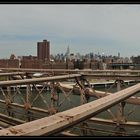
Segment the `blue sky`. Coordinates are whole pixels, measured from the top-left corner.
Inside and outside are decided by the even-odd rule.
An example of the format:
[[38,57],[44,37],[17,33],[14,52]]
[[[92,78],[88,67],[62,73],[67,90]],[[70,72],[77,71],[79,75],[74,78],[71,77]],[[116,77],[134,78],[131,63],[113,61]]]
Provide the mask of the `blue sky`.
[[37,55],[37,42],[46,39],[50,41],[51,49],[51,54],[61,53],[65,53],[68,45],[69,45],[71,53],[79,53],[83,54],[92,52],[97,53],[99,52],[100,54],[104,52],[107,55],[117,55],[119,51],[122,56],[135,56],[140,55],[140,5],[124,5],[119,4],[113,5],[97,5],[93,4],[93,5],[88,4],[84,5],[82,4],[72,5],[46,5],[48,4],[43,5],[39,4],[29,5],[25,4],[7,5],[0,4],[0,58],[8,58],[13,52],[16,56],[23,55]]

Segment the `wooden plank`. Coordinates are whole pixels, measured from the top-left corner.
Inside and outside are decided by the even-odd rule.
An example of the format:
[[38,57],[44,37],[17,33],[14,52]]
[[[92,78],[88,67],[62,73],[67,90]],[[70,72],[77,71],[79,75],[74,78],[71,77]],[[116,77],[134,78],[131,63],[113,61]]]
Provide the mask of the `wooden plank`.
[[25,72],[13,72],[9,73],[0,73],[0,76],[6,76],[19,75],[25,75],[27,73]]
[[139,80],[140,79],[140,75],[130,75],[124,74],[126,75],[119,74],[115,74],[117,75],[113,74],[108,75],[106,74],[83,74],[81,75],[88,79],[99,79],[114,80],[120,79],[123,80]]
[[5,86],[21,85],[31,84],[35,83],[33,84],[38,83],[50,81],[59,81],[68,79],[72,79],[76,77],[81,77],[81,75],[79,74],[67,74],[69,75],[57,76],[48,77],[38,78],[28,79],[16,80],[4,81],[0,81],[0,87]]
[[22,71],[26,72],[24,71],[29,72],[67,72],[74,73],[85,72],[88,73],[88,72],[92,73],[90,72],[95,73],[115,73],[113,74],[118,73],[140,73],[140,70],[108,70],[110,69],[104,70],[99,70],[85,69],[80,70],[72,69],[36,69],[22,68],[0,68],[1,70],[10,71]]
[[12,125],[16,125],[20,124],[25,123],[25,121],[15,118],[14,118],[10,116],[5,115],[1,113],[0,114],[0,121],[2,121],[8,124]]
[[[112,120],[108,119],[99,118],[93,117],[94,118],[90,118],[88,121],[90,122],[102,124],[111,125],[116,125],[116,122]],[[126,121],[127,122],[122,123],[124,122],[120,123],[121,126],[136,127],[140,127],[140,122]]]

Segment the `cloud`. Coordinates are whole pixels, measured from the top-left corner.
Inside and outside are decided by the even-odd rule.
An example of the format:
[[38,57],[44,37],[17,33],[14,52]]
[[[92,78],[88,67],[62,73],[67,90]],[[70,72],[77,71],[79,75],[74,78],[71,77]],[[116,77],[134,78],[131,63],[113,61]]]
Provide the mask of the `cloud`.
[[[140,21],[139,17],[140,13],[140,5],[86,5],[51,5],[43,5],[39,4],[33,5],[23,5],[17,4],[15,5],[0,5],[0,50],[2,50],[1,57],[7,56],[15,51],[15,55],[26,55],[28,51],[31,55],[36,55],[36,43],[44,39],[50,40],[51,44],[51,52],[54,53],[65,51],[69,44],[72,52],[87,53],[90,51],[112,53],[114,55],[121,51],[121,54],[125,56],[125,55],[130,56],[133,54],[137,54],[140,50],[139,45],[140,47],[139,35],[140,37]],[[5,50],[1,48],[4,46],[9,49]],[[20,51],[16,51],[19,49],[20,47]]]

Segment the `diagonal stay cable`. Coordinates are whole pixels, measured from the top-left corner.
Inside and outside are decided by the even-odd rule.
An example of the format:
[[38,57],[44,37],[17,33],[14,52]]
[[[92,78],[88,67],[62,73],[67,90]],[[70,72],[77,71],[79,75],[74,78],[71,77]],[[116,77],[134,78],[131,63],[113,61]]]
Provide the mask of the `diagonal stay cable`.
[[20,88],[16,86],[17,92],[19,93],[20,97],[20,98],[23,102],[25,105],[25,101],[19,89]]
[[38,93],[31,103],[31,107],[33,104],[42,93],[42,92],[45,88],[45,86],[42,86],[44,87],[40,90],[37,91],[40,93]]

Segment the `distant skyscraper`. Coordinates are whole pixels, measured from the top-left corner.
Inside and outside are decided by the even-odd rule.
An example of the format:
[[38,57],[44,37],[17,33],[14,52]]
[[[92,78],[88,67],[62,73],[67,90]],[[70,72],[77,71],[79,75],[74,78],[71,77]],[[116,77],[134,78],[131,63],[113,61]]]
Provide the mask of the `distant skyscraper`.
[[38,59],[44,60],[48,60],[49,62],[50,58],[50,42],[46,40],[43,40],[43,42],[37,42],[37,55]]
[[70,58],[70,49],[68,45],[67,50],[65,54],[65,58],[68,59]]
[[118,53],[118,57],[120,58],[120,53]]

